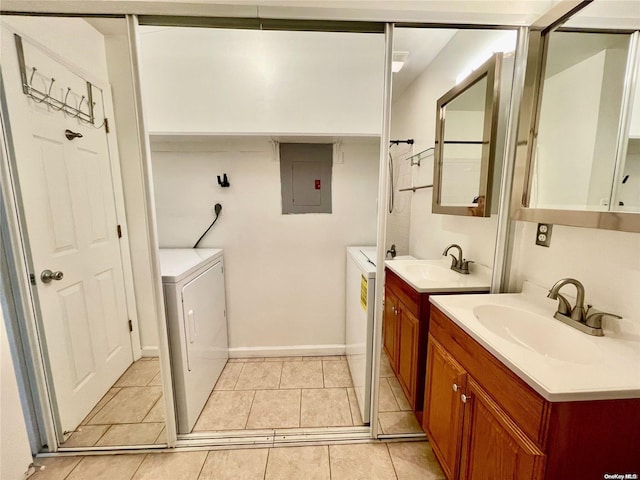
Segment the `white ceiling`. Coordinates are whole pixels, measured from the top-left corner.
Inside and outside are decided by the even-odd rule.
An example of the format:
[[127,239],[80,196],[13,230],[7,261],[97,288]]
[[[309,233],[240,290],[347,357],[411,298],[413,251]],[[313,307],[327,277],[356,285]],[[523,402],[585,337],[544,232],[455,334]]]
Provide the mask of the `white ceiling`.
[[400,72],[393,74],[392,90],[393,98],[398,98],[408,87],[426,68],[442,49],[456,32],[458,30],[452,29],[426,28],[398,28],[394,30],[394,39],[393,52],[409,52],[408,57]]
[[126,20],[123,18],[106,18],[86,17],[84,20],[105,36],[112,35],[117,35],[126,34],[127,30]]
[[619,29],[623,28],[636,29],[640,29],[640,1],[636,0],[597,0],[587,6],[571,18],[565,25],[569,27],[584,28],[612,28]]
[[126,13],[143,14],[219,16],[304,19],[377,21],[486,24],[491,25],[529,25],[553,6],[558,0],[372,0],[212,0],[2,0],[2,9],[6,11],[18,11],[87,14],[122,14]]

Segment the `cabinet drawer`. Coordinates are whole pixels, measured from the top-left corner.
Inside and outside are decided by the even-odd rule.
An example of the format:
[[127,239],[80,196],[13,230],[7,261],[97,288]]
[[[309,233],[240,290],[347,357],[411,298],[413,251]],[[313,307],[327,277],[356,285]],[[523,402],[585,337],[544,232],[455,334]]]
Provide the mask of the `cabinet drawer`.
[[419,314],[421,299],[421,294],[415,290],[393,272],[387,268],[385,271],[385,287],[389,288],[396,296],[403,305],[405,309],[412,313],[415,317],[420,318]]
[[548,424],[549,404],[536,392],[512,372],[490,353],[480,345],[438,309],[432,305],[431,312],[430,334],[440,342],[464,368],[468,373],[478,381],[497,403],[501,406],[523,431],[527,435],[534,441],[539,448],[543,448]]

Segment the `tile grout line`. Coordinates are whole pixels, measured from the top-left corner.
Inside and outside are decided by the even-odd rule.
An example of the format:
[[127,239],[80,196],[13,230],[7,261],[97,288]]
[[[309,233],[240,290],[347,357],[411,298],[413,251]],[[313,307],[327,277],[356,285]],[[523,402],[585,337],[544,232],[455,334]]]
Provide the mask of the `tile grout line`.
[[387,377],[384,378],[384,379],[392,395],[393,400],[395,405],[397,406],[397,410],[394,411],[402,411],[400,407],[400,405],[397,399],[395,394],[392,389]]
[[201,466],[197,476],[194,480],[199,480],[201,475],[207,460],[210,453],[210,451],[207,451],[207,453],[204,458],[204,460]]
[[149,454],[144,454],[144,455],[141,461],[138,466],[135,470],[131,476],[129,480],[133,480],[142,465],[146,459],[148,455]]
[[96,446],[100,441],[113,426],[114,425],[109,425],[98,439],[94,442],[92,446]]
[[303,389],[301,387],[300,392],[300,402],[299,413],[299,417],[298,428],[302,428],[302,424],[301,420],[302,414],[302,391]]
[[327,445],[328,456],[329,466],[329,480],[333,479],[332,478],[332,474],[331,459],[330,449],[330,445]]
[[351,418],[351,422],[352,426],[355,426],[355,421],[352,409],[351,402],[349,394],[348,387],[344,389],[347,396],[347,400],[349,409],[349,411]]
[[[265,463],[265,467],[264,471],[263,480],[266,480],[266,476],[268,465],[271,449],[271,447],[270,446],[267,450],[267,458]],[[274,438],[275,436],[275,431],[274,433]]]
[[[145,414],[140,422],[134,422],[138,424],[147,423],[153,423],[151,422],[144,422],[144,421],[148,416],[153,409],[158,403],[161,400],[163,400],[163,396],[161,395],[153,404],[149,410]],[[155,423],[157,422],[152,422]]]
[[253,390],[253,395],[250,407],[248,412],[246,422],[245,420],[245,425],[244,430],[248,430],[248,421],[250,417],[253,406],[255,401],[255,397],[257,393],[257,390]]
[[[242,363],[242,366],[237,378],[235,382],[232,390],[235,391],[238,383],[243,371],[246,364],[246,362],[236,362],[238,363]],[[215,389],[215,386],[214,387]]]
[[393,458],[389,449],[389,445],[386,441],[385,444],[385,446],[394,472],[396,479],[397,480],[398,480],[398,475],[395,464],[394,463]]
[[[63,480],[67,479],[72,473],[72,472],[76,470],[76,469],[80,464],[86,457],[82,456],[80,459],[69,472],[66,476],[63,477]],[[42,471],[41,469],[40,471]],[[38,473],[37,471],[36,473]]]

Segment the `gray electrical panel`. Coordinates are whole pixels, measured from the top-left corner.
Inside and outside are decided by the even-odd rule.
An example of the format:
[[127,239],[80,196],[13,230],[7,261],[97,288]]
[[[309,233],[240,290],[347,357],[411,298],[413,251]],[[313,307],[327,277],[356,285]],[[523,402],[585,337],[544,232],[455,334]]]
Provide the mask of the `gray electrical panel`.
[[282,214],[319,213],[331,213],[332,209],[331,196],[331,185],[333,144],[285,143],[280,145],[280,170],[281,174]]

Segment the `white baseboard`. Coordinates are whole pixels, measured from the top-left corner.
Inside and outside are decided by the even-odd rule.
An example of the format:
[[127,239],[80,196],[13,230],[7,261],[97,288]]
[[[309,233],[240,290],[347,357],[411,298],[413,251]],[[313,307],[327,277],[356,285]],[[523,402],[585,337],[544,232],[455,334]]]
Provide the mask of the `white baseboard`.
[[284,356],[313,356],[336,355],[345,355],[345,345],[330,345],[310,345],[288,346],[283,346],[245,347],[229,348],[229,358],[235,358],[275,357]]
[[145,346],[141,347],[141,351],[142,357],[159,357],[159,348],[157,347],[148,347],[150,346],[144,347]]

